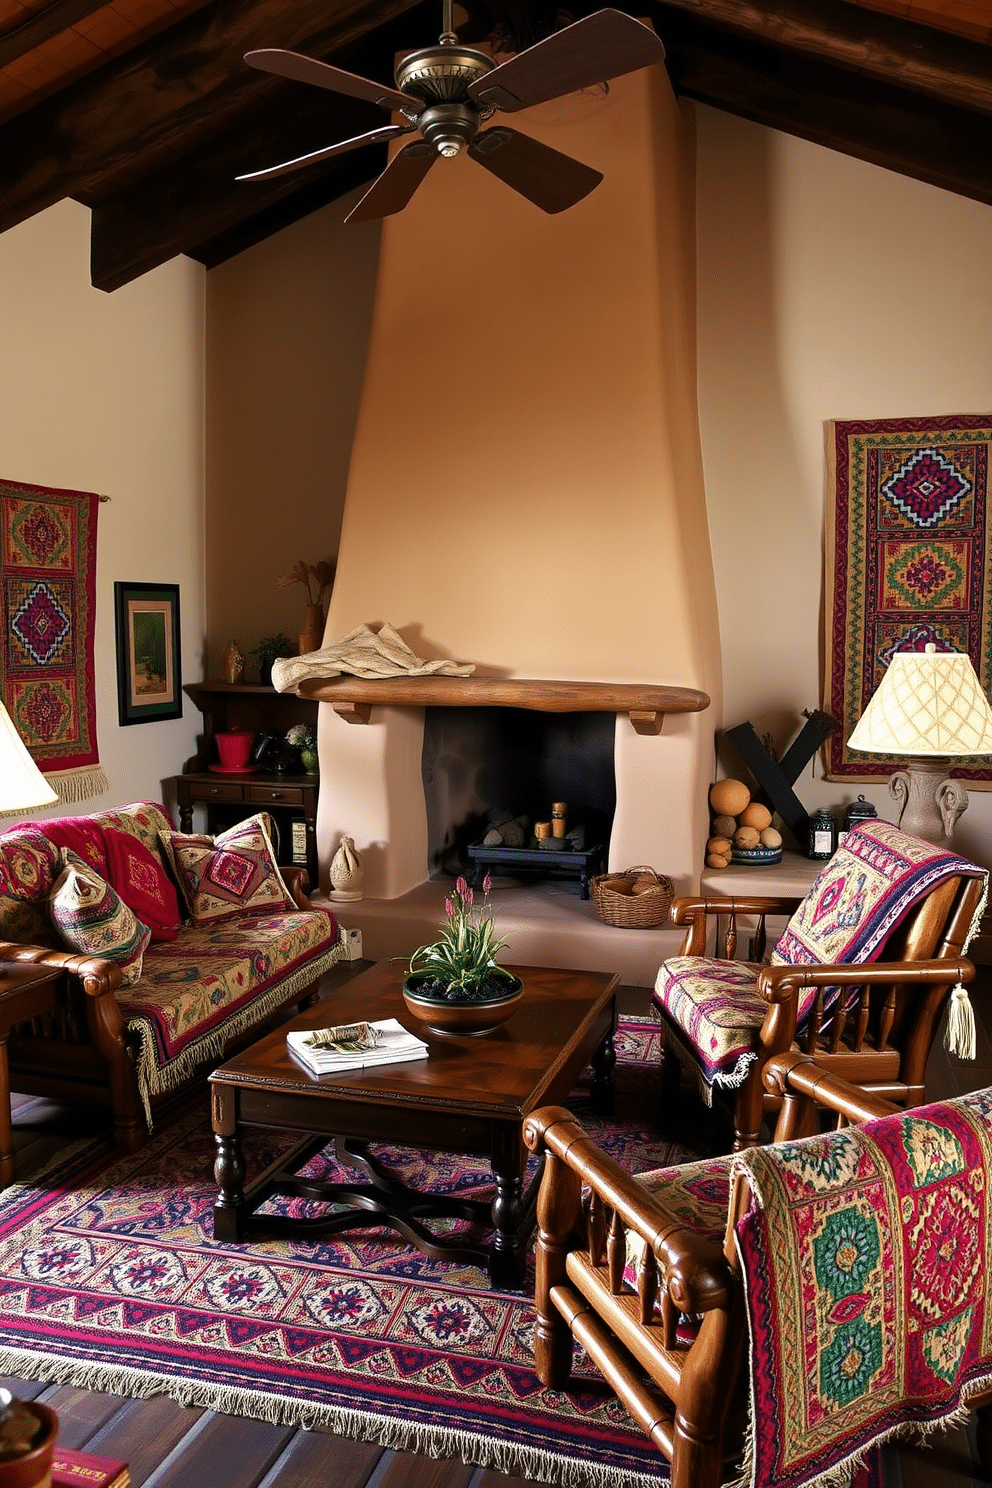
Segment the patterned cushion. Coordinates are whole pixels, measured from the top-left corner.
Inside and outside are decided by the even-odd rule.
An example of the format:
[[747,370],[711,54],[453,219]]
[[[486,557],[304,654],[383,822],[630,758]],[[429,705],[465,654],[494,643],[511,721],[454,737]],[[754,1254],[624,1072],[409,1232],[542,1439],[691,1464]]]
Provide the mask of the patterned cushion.
[[150,931],[121,900],[113,888],[92,868],[69,849],[62,849],[63,869],[56,881],[49,902],[49,913],[59,935],[69,947],[79,952],[116,961],[122,968],[122,986],[129,987],[137,982],[141,974],[143,954],[150,938]]
[[256,915],[291,909],[295,906],[276,865],[271,845],[268,813],[261,813],[212,838],[200,835],[189,836],[172,832],[161,834],[162,845],[173,866],[175,876],[195,925],[213,924],[247,914]]
[[174,940],[182,923],[176,890],[161,863],[141,840],[130,833],[108,828],[104,833],[107,857],[107,877],[123,901],[150,930],[152,941]]
[[0,938],[14,942],[56,947],[60,944],[53,932],[47,911],[48,898],[62,866],[59,853],[36,823],[22,823],[7,829],[0,836]]
[[755,1061],[757,1036],[769,1007],[754,988],[760,967],[756,963],[731,961],[700,957],[674,957],[663,963],[657,976],[653,1000],[699,1057],[706,1083],[732,1087],[742,1084],[749,1066]]
[[[662,1202],[666,1210],[693,1231],[722,1245],[726,1232],[729,1206],[731,1154],[654,1170],[636,1176],[637,1181]],[[631,1287],[636,1287],[636,1269],[643,1253],[644,1241],[635,1233],[628,1230],[624,1279]]]

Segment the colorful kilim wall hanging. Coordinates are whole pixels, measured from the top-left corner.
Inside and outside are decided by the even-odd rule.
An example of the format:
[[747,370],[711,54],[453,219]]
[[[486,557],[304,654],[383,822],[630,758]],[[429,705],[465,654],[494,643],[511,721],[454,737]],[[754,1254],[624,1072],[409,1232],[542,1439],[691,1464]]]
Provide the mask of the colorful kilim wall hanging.
[[[990,639],[992,573],[986,559],[989,468],[992,414],[832,422],[828,427],[828,481],[826,597],[826,709],[841,725],[826,744],[827,778],[864,782],[887,779],[893,770],[892,758],[848,749],[846,742],[896,651],[922,650],[931,642],[940,650],[968,653],[987,694],[992,686],[992,645]],[[992,788],[992,760],[982,757],[955,768],[954,773],[982,788]]]
[[3,589],[2,696],[13,721],[34,760],[64,802],[76,802],[109,790],[98,757],[94,673],[95,584],[98,495],[90,493],[56,490],[0,480],[3,546],[0,567]]

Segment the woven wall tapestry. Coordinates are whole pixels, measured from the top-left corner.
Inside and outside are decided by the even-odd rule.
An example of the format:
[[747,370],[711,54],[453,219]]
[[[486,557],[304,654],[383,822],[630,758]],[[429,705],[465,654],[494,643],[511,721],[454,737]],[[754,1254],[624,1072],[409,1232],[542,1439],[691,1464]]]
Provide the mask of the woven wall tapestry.
[[98,759],[94,677],[97,495],[0,481],[3,547],[0,568],[3,591],[2,694],[8,710],[33,759],[64,802],[75,802],[107,791],[109,785]]
[[[989,466],[992,414],[832,422],[828,427],[828,495],[826,521],[826,709],[841,725],[826,744],[828,779],[866,782],[887,780],[894,768],[892,758],[848,750],[846,742],[896,650],[922,650],[931,642],[940,650],[967,652],[987,694],[992,686],[992,646],[990,642],[992,567],[987,560]],[[982,757],[955,768],[954,773],[984,789],[992,789],[992,759]]]

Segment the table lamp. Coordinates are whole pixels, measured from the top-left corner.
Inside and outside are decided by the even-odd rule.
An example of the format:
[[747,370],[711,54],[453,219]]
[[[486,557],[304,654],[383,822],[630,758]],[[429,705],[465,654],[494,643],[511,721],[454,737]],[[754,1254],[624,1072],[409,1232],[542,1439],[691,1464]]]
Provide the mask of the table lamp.
[[53,804],[59,799],[39,770],[21,739],[4,705],[0,702],[0,814],[10,814],[36,807]]
[[938,652],[932,643],[922,651],[897,652],[849,738],[848,747],[866,752],[907,756],[906,767],[890,776],[889,793],[902,804],[897,824],[904,831],[946,848],[949,843],[955,822],[966,808],[969,794],[961,781],[948,778],[950,767],[962,757],[992,754],[992,711],[968,655],[955,652]]

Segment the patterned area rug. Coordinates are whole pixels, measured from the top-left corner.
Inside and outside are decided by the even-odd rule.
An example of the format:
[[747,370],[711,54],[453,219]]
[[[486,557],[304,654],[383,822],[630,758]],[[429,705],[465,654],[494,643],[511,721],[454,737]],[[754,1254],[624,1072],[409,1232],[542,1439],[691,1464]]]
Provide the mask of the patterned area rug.
[[98,758],[94,671],[97,512],[99,499],[95,494],[30,486],[7,481],[0,483],[3,528],[2,573],[4,637],[0,653],[4,702],[32,756],[64,802],[75,802],[106,792],[109,787]]
[[[992,685],[992,649],[989,636],[991,571],[986,561],[989,464],[992,416],[962,416],[834,422],[829,430],[826,601],[827,710],[841,725],[827,743],[828,778],[867,782],[889,779],[892,759],[849,750],[846,742],[896,650],[922,650],[932,641],[938,650],[967,652],[987,693]],[[980,787],[992,785],[992,761],[979,760],[953,772]]]
[[[583,1359],[569,1392],[543,1390],[532,1370],[532,1282],[521,1292],[495,1292],[477,1267],[429,1260],[384,1229],[312,1242],[215,1243],[212,1236],[214,1142],[205,1114],[181,1117],[138,1154],[122,1158],[91,1142],[33,1185],[9,1189],[0,1197],[0,1372],[143,1397],[164,1392],[187,1404],[289,1424],[320,1425],[353,1437],[580,1488],[648,1488],[666,1477],[664,1461]],[[602,1146],[636,1173],[689,1155],[650,1127],[659,1089],[659,1026],[626,1019],[618,1035],[618,1111],[609,1125],[592,1117],[582,1090],[572,1096],[574,1106]],[[391,1155],[406,1177],[474,1197],[490,1192],[480,1161],[394,1148]],[[290,1145],[289,1135],[257,1131],[245,1135],[250,1179]],[[344,1176],[330,1148],[314,1160],[314,1174]]]

